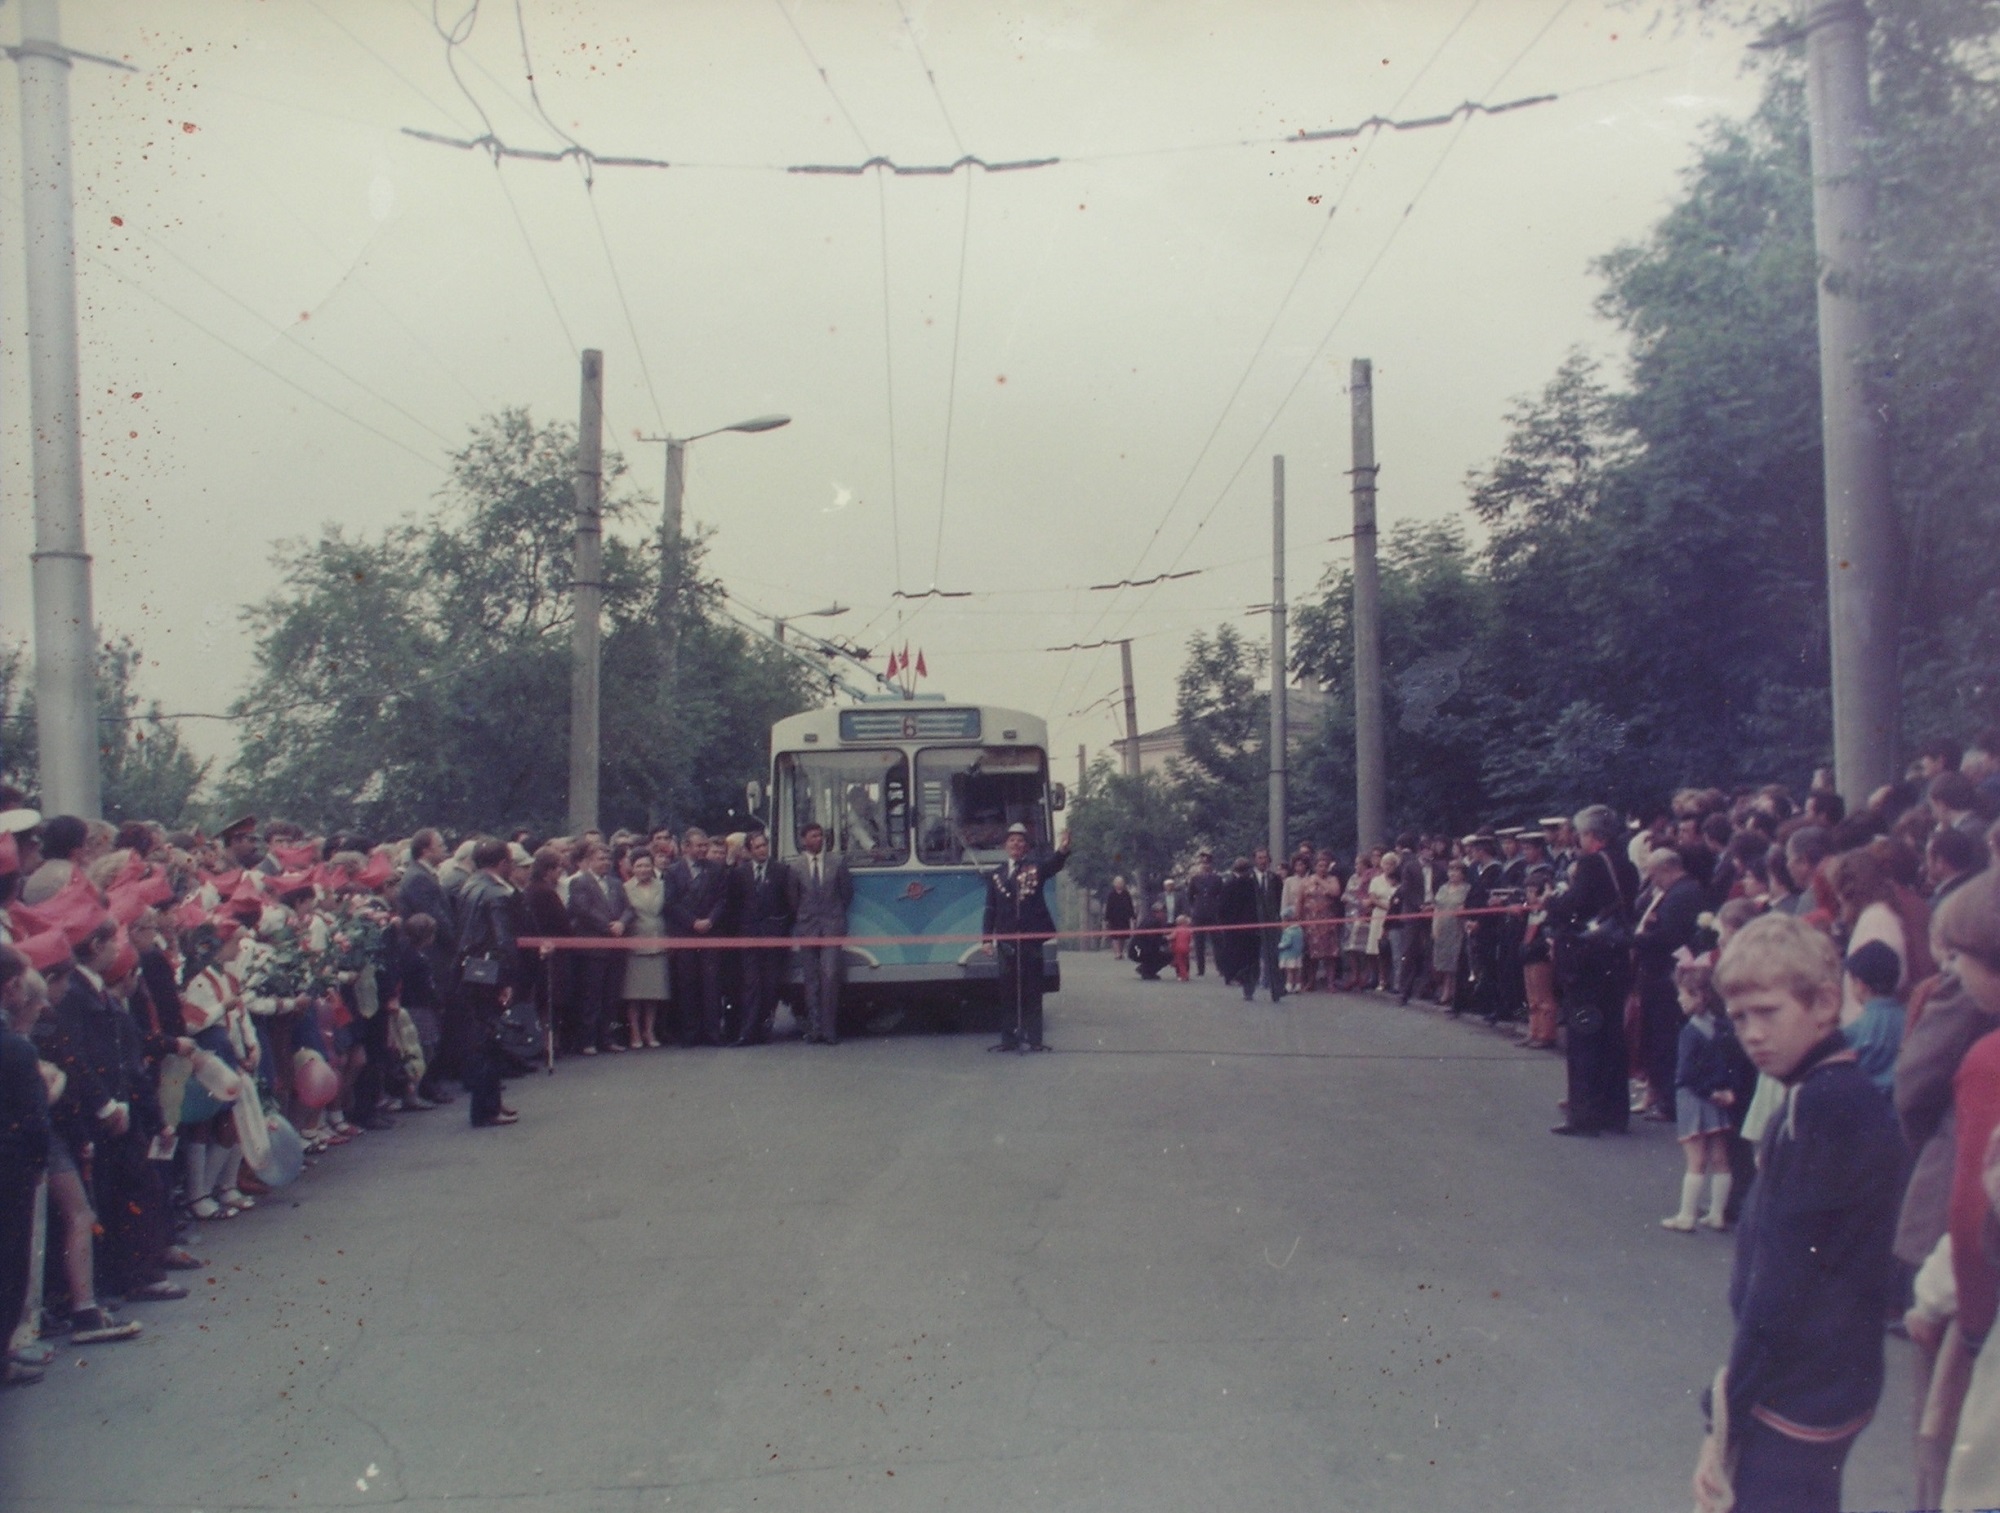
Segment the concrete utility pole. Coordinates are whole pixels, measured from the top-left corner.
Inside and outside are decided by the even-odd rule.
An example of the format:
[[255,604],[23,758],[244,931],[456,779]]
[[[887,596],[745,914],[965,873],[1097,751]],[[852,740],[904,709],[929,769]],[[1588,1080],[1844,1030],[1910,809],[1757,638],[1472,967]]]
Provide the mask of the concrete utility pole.
[[21,88],[24,253],[27,295],[35,543],[31,558],[35,642],[34,651],[41,808],[95,819],[102,810],[95,680],[96,637],[84,527],[80,426],[80,394],[68,81],[71,54],[61,46],[58,0],[21,0],[21,44],[16,52]]
[[686,441],[666,439],[666,468],[663,501],[659,619],[661,639],[661,678],[671,708],[677,692],[680,598],[685,561],[683,523]]
[[1355,358],[1351,365],[1352,496],[1354,687],[1356,751],[1358,847],[1362,850],[1386,843],[1386,752],[1384,731],[1376,509],[1376,477],[1372,401],[1372,362]]
[[1887,426],[1868,368],[1876,344],[1873,317],[1862,287],[1872,235],[1875,195],[1862,158],[1872,128],[1867,66],[1868,12],[1860,0],[1821,0],[1808,4],[1802,25],[1806,41],[1815,238],[1819,267],[1817,302],[1820,357],[1835,774],[1840,791],[1852,808],[1898,776],[1900,532],[1890,489]]
[[1271,606],[1270,732],[1269,741],[1269,847],[1274,864],[1281,864],[1287,853],[1287,766],[1288,762],[1286,593],[1285,584],[1285,475],[1283,455],[1273,455],[1273,584]]
[[1085,743],[1079,743],[1077,750],[1077,790],[1079,794],[1083,791],[1087,773],[1087,747]]
[[1128,637],[1118,643],[1120,647],[1123,685],[1123,702],[1126,732],[1123,755],[1123,769],[1126,776],[1136,778],[1141,773],[1139,733],[1137,715],[1131,642]]
[[598,826],[600,742],[600,629],[602,594],[602,423],[603,361],[601,351],[587,348],[581,355],[581,398],[575,486],[575,537],[573,575],[573,661],[571,701],[568,828],[573,835]]

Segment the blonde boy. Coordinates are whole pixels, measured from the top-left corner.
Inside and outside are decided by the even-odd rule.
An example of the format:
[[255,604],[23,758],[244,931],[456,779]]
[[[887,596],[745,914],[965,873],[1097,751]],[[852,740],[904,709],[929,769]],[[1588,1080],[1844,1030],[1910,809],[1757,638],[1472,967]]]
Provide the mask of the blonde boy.
[[1784,1086],[1784,1099],[1759,1145],[1758,1170],[1741,1226],[1730,1291],[1736,1334],[1695,1476],[1696,1501],[1705,1510],[1727,1507],[1733,1487],[1735,1513],[1839,1513],[1843,1463],[1881,1396],[1890,1247],[1900,1196],[1902,1148],[1892,1117],[1840,1031],[1840,960],[1829,938],[1796,917],[1769,914],[1750,923],[1726,946],[1714,976],[1740,1043],[1758,1069]]

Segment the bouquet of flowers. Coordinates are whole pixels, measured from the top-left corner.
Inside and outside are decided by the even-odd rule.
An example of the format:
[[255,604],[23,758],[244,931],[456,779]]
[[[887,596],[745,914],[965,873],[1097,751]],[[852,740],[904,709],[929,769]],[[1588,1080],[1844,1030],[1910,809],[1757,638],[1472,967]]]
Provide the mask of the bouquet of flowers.
[[288,926],[272,932],[270,938],[260,939],[251,953],[244,980],[244,991],[248,996],[282,999],[316,996],[325,991],[320,962],[305,950],[296,933]]
[[356,899],[343,915],[330,921],[331,937],[328,953],[330,971],[350,982],[381,964],[385,960],[390,916],[380,900]]

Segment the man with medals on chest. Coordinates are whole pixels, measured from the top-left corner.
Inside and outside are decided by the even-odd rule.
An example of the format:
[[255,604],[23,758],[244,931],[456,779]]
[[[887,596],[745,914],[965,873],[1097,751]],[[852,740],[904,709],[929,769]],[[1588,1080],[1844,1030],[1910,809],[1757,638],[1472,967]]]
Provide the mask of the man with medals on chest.
[[998,957],[1002,1022],[1001,1039],[989,1050],[1029,1052],[1049,1050],[1043,1039],[1043,944],[1055,935],[1055,926],[1043,891],[1066,863],[1071,841],[1065,832],[1054,851],[1031,855],[1031,838],[1026,824],[1016,822],[1009,827],[1004,841],[1007,860],[988,876],[982,930],[984,951]]

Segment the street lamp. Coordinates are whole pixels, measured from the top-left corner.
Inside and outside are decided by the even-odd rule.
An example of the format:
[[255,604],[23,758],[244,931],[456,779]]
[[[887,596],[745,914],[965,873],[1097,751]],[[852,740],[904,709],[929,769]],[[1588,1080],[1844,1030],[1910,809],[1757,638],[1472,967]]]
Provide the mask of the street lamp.
[[678,644],[678,608],[682,575],[684,468],[685,449],[690,443],[726,432],[759,433],[789,425],[791,416],[775,414],[756,417],[686,437],[642,436],[639,441],[666,445],[666,466],[661,537],[660,585],[658,615],[661,635],[663,685],[671,702],[677,688]]

